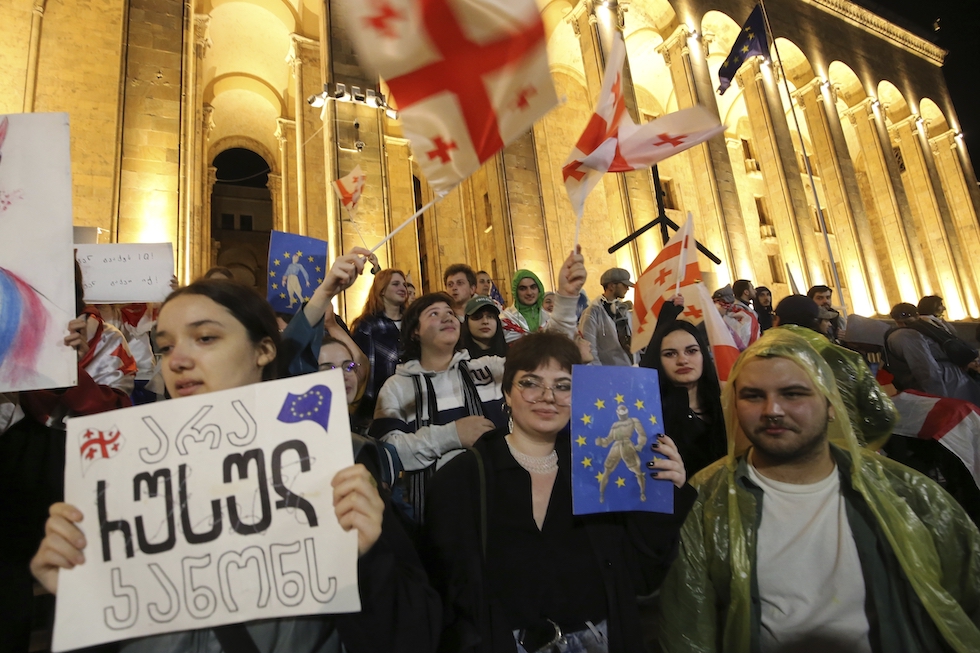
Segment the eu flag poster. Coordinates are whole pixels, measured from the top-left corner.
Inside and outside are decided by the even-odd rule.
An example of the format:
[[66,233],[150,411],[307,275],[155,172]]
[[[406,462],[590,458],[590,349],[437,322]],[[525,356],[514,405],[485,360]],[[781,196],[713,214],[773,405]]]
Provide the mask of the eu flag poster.
[[295,313],[312,295],[315,290],[323,281],[327,268],[327,242],[318,239],[272,230],[271,235],[268,264],[267,299],[276,312]]
[[611,366],[583,366],[573,367],[571,433],[573,513],[577,515],[621,511],[646,511],[672,514],[674,491],[671,481],[652,479],[647,464],[656,457],[650,446],[663,431],[663,418],[657,371],[652,369]]

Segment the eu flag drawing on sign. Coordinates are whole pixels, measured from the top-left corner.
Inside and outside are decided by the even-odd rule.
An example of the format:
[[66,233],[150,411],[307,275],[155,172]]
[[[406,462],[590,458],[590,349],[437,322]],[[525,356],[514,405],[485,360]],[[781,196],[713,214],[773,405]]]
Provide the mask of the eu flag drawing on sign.
[[310,298],[317,287],[323,282],[327,269],[327,242],[317,239],[273,230],[271,234],[268,264],[267,299],[275,311],[285,313],[294,313]]
[[671,481],[651,479],[647,465],[656,456],[650,446],[663,431],[663,418],[657,371],[652,369],[584,365],[573,367],[571,433],[573,513],[577,515],[621,511],[644,511],[673,514],[674,489]]
[[310,420],[318,424],[326,431],[328,430],[331,404],[331,390],[325,385],[315,385],[306,392],[300,395],[288,393],[277,419],[285,423],[294,423],[306,420]]
[[743,25],[742,29],[735,41],[733,48],[719,70],[719,82],[718,93],[723,94],[727,91],[736,73],[744,62],[751,57],[759,55],[769,58],[769,46],[765,26],[765,21],[761,5],[757,5]]

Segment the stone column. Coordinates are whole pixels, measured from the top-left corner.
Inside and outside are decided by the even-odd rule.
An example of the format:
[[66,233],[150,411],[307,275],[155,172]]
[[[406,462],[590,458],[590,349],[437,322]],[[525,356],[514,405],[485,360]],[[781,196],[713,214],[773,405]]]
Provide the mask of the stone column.
[[212,196],[213,190],[216,180],[217,168],[209,165],[207,168],[207,174],[205,188],[204,214],[206,217],[206,236],[205,261],[203,261],[202,268],[206,271],[217,264],[217,258],[218,244],[212,237],[212,232],[211,228],[212,220]]
[[932,274],[933,292],[942,295],[951,314],[957,316],[966,313],[965,293],[960,281],[960,274],[965,268],[966,262],[956,255],[958,249],[958,240],[947,205],[941,191],[934,186],[930,168],[931,150],[924,150],[920,119],[914,114],[890,127],[890,133],[901,152],[906,171],[903,180],[909,200],[918,227],[920,240],[926,245]]
[[[824,193],[826,206],[824,214],[835,235],[841,271],[846,277],[848,290],[851,297],[849,309],[861,313],[876,309],[880,312],[887,304],[873,241],[863,206],[850,198],[859,198],[857,181],[841,130],[841,140],[837,141],[831,127],[834,123],[840,132],[840,125],[832,95],[829,102],[824,94],[832,94],[834,89],[815,78],[794,93],[797,103],[801,107],[810,137],[813,150],[811,164],[819,174]],[[880,289],[877,294],[873,292],[874,287]],[[860,221],[864,229],[857,227]]]
[[907,234],[889,167],[889,161],[894,162],[890,143],[884,144],[878,131],[871,98],[867,98],[845,111],[845,117],[853,125],[864,161],[864,171],[867,177],[867,191],[870,196],[867,208],[876,214],[871,221],[878,257],[889,274],[884,275],[885,284],[889,291],[889,304],[894,304],[903,298],[920,297],[916,258],[922,258],[914,253],[910,237],[915,237],[914,228]]
[[295,159],[295,148],[289,146],[292,139],[295,143],[295,121],[283,118],[278,118],[275,136],[279,142],[280,172],[282,185],[281,192],[281,208],[279,216],[280,220],[277,224],[276,229],[282,231],[290,231],[290,225],[296,223],[297,197],[293,186],[299,186],[289,183],[290,177],[296,178],[297,174]]
[[291,45],[285,61],[290,65],[294,82],[294,120],[296,136],[296,174],[298,233],[302,235],[307,235],[306,160],[305,152],[306,136],[306,127],[304,117],[304,109],[306,105],[306,98],[303,94],[303,70],[304,64],[309,62],[303,58],[307,53],[307,43],[316,43],[297,34],[290,34]]
[[23,113],[33,112],[36,93],[36,89],[41,36],[41,30],[46,0],[34,0],[31,23],[31,30],[28,51],[27,73],[23,103]]
[[202,115],[200,148],[197,160],[197,177],[200,181],[197,190],[196,212],[195,219],[198,243],[195,249],[197,271],[196,276],[202,275],[210,266],[211,217],[210,210],[210,193],[214,183],[209,183],[210,172],[213,168],[208,159],[210,134],[214,126],[213,118],[214,108],[208,104],[204,104]]
[[[696,184],[698,204],[694,212],[699,239],[722,260],[727,273],[718,276],[718,283],[739,278],[759,279],[759,271],[755,268],[750,244],[752,239],[742,213],[749,210],[739,200],[738,187],[725,139],[720,136],[678,155],[688,160]],[[679,109],[701,105],[718,115],[705,52],[688,31],[686,25],[680,25],[658,48],[669,69]]]
[[[937,171],[943,192],[947,201],[958,236],[961,253],[966,255],[966,265],[961,272],[971,275],[973,288],[980,288],[980,256],[976,256],[980,249],[980,228],[976,209],[971,199],[971,192],[969,176],[963,167],[958,139],[954,130],[949,130],[944,133],[929,139]],[[974,297],[968,297],[968,311],[973,318],[980,317],[980,310]],[[974,178],[972,184],[977,185]]]
[[[761,222],[755,203],[755,197],[751,192],[751,184],[744,166],[733,165],[731,168],[735,185],[739,193],[739,200],[742,207],[742,215],[746,233],[746,240],[749,250],[754,253],[755,265],[751,275],[740,277],[752,279],[756,285],[762,285],[772,288],[775,281],[772,277],[770,266],[762,264],[761,256],[766,252],[768,245],[776,243],[774,232],[770,234],[771,226],[764,234],[761,226]],[[744,160],[742,141],[738,138],[726,138],[726,144],[731,161],[740,161]]]
[[268,175],[267,186],[269,190],[272,203],[273,217],[273,222],[274,228],[278,230],[282,222],[283,201],[282,192],[282,187],[283,181],[281,176],[276,174],[271,173]]
[[744,65],[736,76],[743,91],[751,130],[763,178],[766,182],[768,203],[778,230],[783,236],[792,235],[793,245],[782,248],[783,259],[804,278],[795,280],[805,287],[825,278],[821,263],[822,258],[816,237],[793,143],[773,73],[762,68],[760,58],[756,57]]

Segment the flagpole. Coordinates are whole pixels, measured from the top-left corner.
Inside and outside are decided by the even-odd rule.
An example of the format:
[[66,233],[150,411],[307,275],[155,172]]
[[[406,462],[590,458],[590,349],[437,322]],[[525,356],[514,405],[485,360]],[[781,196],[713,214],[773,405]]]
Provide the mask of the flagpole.
[[[675,295],[680,295],[680,286],[685,275],[686,265],[686,257],[687,247],[686,238],[681,242],[681,246],[679,258],[679,264],[676,279],[677,279],[676,284]],[[692,212],[688,210],[687,215],[688,222],[684,225],[686,230],[691,231]]]
[[400,225],[392,231],[382,240],[372,248],[370,250],[372,253],[381,247],[386,243],[401,230],[413,222],[427,210],[442,198],[442,196],[438,196],[432,200],[407,219]]
[[838,272],[829,238],[824,215],[820,203],[809,158],[806,154],[806,148],[803,140],[801,127],[793,104],[794,100],[788,84],[788,80],[766,10],[764,0],[758,0],[761,8],[768,37],[776,56],[779,72],[782,77],[798,137],[806,170],[809,180],[818,217],[818,221],[828,254],[831,270],[832,280],[836,288],[845,319],[847,311]]

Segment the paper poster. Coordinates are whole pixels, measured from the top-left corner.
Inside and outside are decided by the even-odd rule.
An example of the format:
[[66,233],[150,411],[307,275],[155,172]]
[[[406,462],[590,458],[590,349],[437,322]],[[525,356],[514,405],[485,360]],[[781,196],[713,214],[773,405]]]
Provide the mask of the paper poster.
[[174,273],[174,260],[172,244],[168,242],[147,244],[101,244],[76,245],[76,259],[79,263],[82,273],[85,302],[91,304],[124,303],[161,303],[171,291],[170,283]]
[[68,114],[37,114],[0,115],[0,392],[74,386],[77,381],[77,353],[63,344],[69,321],[76,316],[72,251],[72,196]]
[[87,539],[84,565],[60,572],[52,650],[56,652],[130,638],[255,620],[320,613],[357,612],[360,608],[357,581],[357,533],[342,531],[333,512],[331,480],[337,471],[353,464],[344,382],[339,370],[143,405],[67,421],[65,500],[81,510],[85,518],[79,525]]
[[616,366],[582,366],[573,367],[573,383],[571,428],[573,513],[577,515],[621,511],[641,511],[673,513],[673,485],[670,481],[652,479],[647,464],[656,457],[650,446],[663,431],[663,419],[657,370]]
[[327,268],[327,242],[318,239],[272,230],[271,235],[268,265],[267,298],[275,311],[286,313],[295,313],[305,301],[309,301],[314,291],[323,281]]

